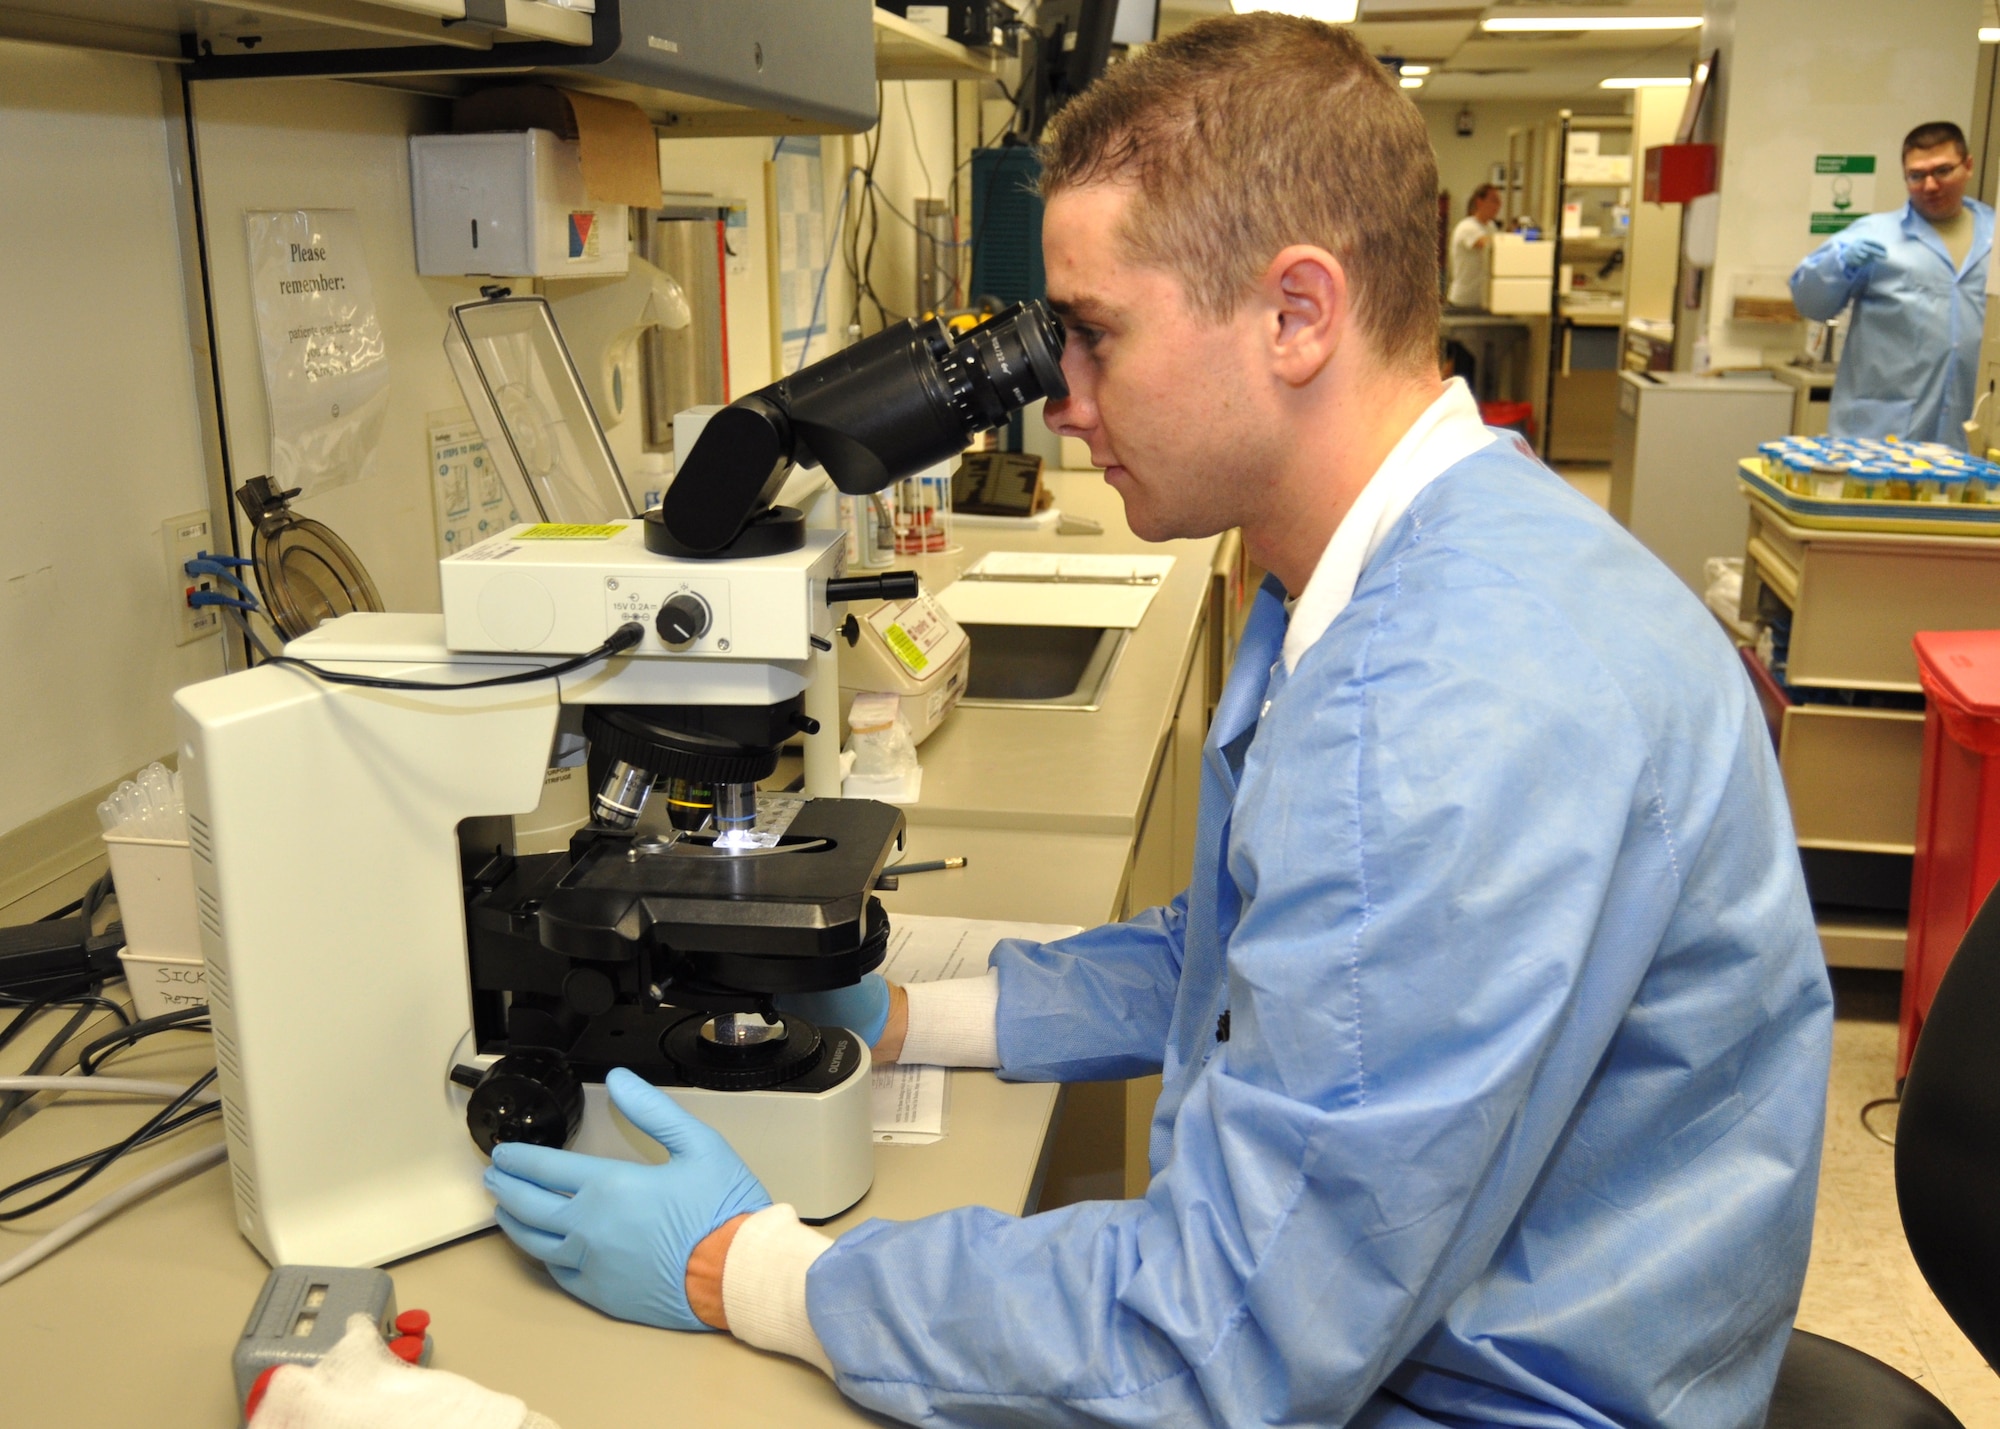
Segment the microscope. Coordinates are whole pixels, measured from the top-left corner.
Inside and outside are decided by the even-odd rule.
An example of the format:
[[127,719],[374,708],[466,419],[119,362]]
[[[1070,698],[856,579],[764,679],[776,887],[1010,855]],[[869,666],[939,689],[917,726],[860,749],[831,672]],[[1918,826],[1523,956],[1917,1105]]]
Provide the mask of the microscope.
[[[494,1142],[517,1139],[641,1161],[665,1154],[610,1106],[602,1078],[620,1065],[643,1075],[722,1133],[777,1199],[824,1220],[857,1203],[872,1181],[869,1057],[855,1035],[779,1010],[780,997],[852,985],[883,960],[890,924],[872,890],[903,834],[899,810],[838,795],[837,606],[914,592],[914,576],[843,577],[844,538],[773,502],[794,465],[820,465],[842,493],[867,494],[949,456],[1038,397],[1064,395],[1061,325],[1037,302],[1010,309],[960,337],[937,321],[900,323],[713,414],[656,510],[637,517],[545,302],[498,293],[455,309],[446,347],[493,460],[542,515],[441,561],[442,614],[349,613],[287,643],[281,657],[178,693],[180,753],[236,1215],[240,1230],[272,1263],[382,1264],[492,1224],[481,1175]],[[591,790],[590,820],[553,853],[515,849],[511,821],[540,807],[553,765],[581,758]],[[803,792],[763,793],[786,743],[804,738]]]

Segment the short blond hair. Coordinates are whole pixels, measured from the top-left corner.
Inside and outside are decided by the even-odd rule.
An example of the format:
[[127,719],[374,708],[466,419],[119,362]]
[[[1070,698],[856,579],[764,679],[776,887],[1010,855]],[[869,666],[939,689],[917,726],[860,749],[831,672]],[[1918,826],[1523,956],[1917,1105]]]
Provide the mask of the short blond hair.
[[1205,20],[1117,65],[1057,114],[1041,148],[1043,196],[1096,182],[1131,182],[1139,189],[1122,234],[1133,256],[1179,275],[1195,311],[1217,322],[1236,311],[1274,255],[1292,243],[1319,245],[1338,259],[1350,278],[1357,323],[1386,364],[1426,367],[1435,361],[1439,307],[1435,246],[1437,165],[1422,118],[1385,70],[1347,30],[1270,12]]

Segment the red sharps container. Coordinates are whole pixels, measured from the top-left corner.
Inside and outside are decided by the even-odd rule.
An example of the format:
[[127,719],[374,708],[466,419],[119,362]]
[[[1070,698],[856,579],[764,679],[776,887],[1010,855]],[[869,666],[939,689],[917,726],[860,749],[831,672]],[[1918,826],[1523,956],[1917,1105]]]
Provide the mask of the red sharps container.
[[1904,966],[1897,1078],[1904,1078],[1935,991],[1968,926],[2000,876],[2000,631],[1918,632],[1913,641],[1927,702],[1908,940]]

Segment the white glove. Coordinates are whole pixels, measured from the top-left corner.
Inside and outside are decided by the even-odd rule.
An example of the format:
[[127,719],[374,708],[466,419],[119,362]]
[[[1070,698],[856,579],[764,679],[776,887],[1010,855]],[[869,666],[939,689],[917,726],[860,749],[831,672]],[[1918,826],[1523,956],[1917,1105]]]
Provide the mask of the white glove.
[[254,1429],[557,1429],[550,1420],[527,1409],[522,1399],[493,1392],[457,1374],[407,1364],[388,1349],[378,1328],[366,1315],[354,1314],[338,1344],[314,1366],[284,1365],[271,1375],[250,1422]]

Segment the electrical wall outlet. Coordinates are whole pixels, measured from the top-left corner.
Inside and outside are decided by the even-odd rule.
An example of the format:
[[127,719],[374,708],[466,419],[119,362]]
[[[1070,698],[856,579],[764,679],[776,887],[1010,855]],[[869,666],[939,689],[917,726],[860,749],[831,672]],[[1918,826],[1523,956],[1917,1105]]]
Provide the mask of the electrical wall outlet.
[[220,544],[212,534],[210,516],[205,512],[196,512],[168,519],[162,526],[176,643],[179,647],[220,633],[223,623],[222,611],[214,607],[195,607],[188,604],[188,597],[198,589],[228,588],[213,576],[190,576],[184,566],[203,552],[215,552]]

